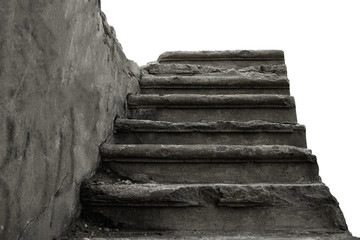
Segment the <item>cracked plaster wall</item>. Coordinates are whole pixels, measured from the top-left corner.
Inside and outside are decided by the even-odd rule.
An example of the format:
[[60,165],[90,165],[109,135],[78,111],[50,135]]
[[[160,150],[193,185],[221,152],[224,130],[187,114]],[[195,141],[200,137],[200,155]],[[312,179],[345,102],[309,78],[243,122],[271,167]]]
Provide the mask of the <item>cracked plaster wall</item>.
[[0,190],[0,239],[50,239],[59,235],[78,211],[78,184],[93,171],[98,162],[98,146],[110,132],[110,126],[115,114],[125,114],[124,103],[127,93],[138,91],[139,70],[137,65],[126,58],[116,40],[114,31],[107,24],[101,12],[98,0],[0,0]]

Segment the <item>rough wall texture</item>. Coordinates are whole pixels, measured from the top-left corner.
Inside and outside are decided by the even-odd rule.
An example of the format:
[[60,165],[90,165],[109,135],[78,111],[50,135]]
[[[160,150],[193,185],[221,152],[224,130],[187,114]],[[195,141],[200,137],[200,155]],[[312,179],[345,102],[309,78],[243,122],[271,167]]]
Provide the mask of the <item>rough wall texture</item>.
[[7,0],[0,2],[0,143],[0,239],[51,239],[59,234],[77,211],[78,186],[82,179],[89,175],[98,163],[98,146],[106,137],[115,114],[124,114],[124,102],[128,92],[137,92],[139,72],[137,64],[126,59],[111,27],[109,27],[100,11],[99,0]]

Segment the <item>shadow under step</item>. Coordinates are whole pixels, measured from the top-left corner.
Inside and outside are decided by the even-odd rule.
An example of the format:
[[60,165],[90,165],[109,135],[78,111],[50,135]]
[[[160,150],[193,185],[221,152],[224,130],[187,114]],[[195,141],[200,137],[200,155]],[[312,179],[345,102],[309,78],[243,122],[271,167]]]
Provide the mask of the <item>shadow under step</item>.
[[179,121],[211,121],[224,120],[228,121],[232,120],[243,121],[259,120],[275,122],[297,123],[294,97],[283,95],[251,94],[221,95],[178,94],[161,95],[155,94],[130,94],[127,99],[128,107],[128,117],[130,118],[176,122]]
[[289,82],[286,76],[279,76],[276,74],[246,73],[235,76],[158,76],[144,75],[140,81],[141,91],[142,94],[278,94],[289,95]]
[[326,186],[322,184],[249,184],[245,185],[233,184],[150,184],[127,184],[88,181],[81,186],[81,199],[83,206],[83,213],[87,213],[85,218],[93,218],[101,222],[110,223],[111,227],[117,227],[121,229],[195,231],[220,231],[224,232],[239,231],[301,231],[324,232],[347,232],[347,227],[343,216],[336,200],[331,194]]
[[304,125],[294,124],[288,124],[274,123],[262,121],[251,121],[247,122],[229,121],[201,122],[174,122],[128,119],[117,117],[114,122],[114,131],[112,143],[117,144],[212,144],[267,145],[288,145],[306,148],[306,131]]
[[173,145],[141,144],[137,145],[101,144],[100,151],[103,167],[110,169],[120,178],[127,179],[136,182],[188,183],[243,183],[266,182],[286,183],[291,182],[319,182],[318,167],[316,157],[312,155],[310,150],[295,147],[279,145],[246,146],[240,145]]

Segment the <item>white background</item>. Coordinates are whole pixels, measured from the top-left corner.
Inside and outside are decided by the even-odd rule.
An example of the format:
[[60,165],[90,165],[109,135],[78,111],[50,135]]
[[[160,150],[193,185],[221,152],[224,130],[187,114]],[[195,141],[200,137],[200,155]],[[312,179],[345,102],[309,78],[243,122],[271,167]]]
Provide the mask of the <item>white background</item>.
[[102,8],[108,19],[109,24],[114,26],[119,40],[127,57],[142,65],[155,60],[161,53],[171,50],[224,50],[247,49],[284,49],[292,95],[296,98],[298,122],[306,125],[308,146],[317,156],[322,179],[340,203],[350,230],[356,236],[360,236],[360,159],[359,151],[360,145],[360,112],[359,108],[360,96],[360,1],[356,0],[327,1],[317,0],[305,1],[257,0],[142,0],[102,0]]

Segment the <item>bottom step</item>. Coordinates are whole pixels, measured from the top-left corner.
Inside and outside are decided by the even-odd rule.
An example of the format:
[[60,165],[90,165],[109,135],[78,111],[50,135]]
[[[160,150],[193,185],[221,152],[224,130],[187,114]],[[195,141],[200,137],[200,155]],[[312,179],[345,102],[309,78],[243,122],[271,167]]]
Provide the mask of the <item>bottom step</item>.
[[324,184],[184,184],[129,184],[96,182],[90,181],[82,185],[81,200],[83,204],[83,213],[87,213],[87,217],[94,218],[101,222],[107,222],[114,226],[124,229],[191,231],[222,231],[226,232],[237,231],[271,231],[275,230],[288,231],[346,231],[347,227],[343,216],[336,200]]
[[61,237],[55,240],[137,240],[158,240],[162,239],[179,240],[360,240],[359,238],[353,237],[351,235],[348,231],[336,232],[318,232],[318,233],[303,231],[271,231],[267,232],[263,231],[249,232],[235,232],[229,233],[219,232],[183,231],[152,231],[124,230],[117,228],[109,228],[104,226],[104,223],[97,225],[80,217],[71,224],[67,230],[63,233]]
[[[147,237],[148,236],[142,237],[137,237],[115,238],[94,238],[88,239],[91,240],[158,240],[162,239],[177,240],[359,240],[359,238],[353,237],[349,234],[335,234],[313,235],[300,235],[302,234],[297,235],[293,235],[279,236],[274,235],[274,236],[250,235],[238,235],[228,236],[224,235],[210,236],[203,235],[199,236],[171,236]],[[87,238],[82,240],[88,240]]]

